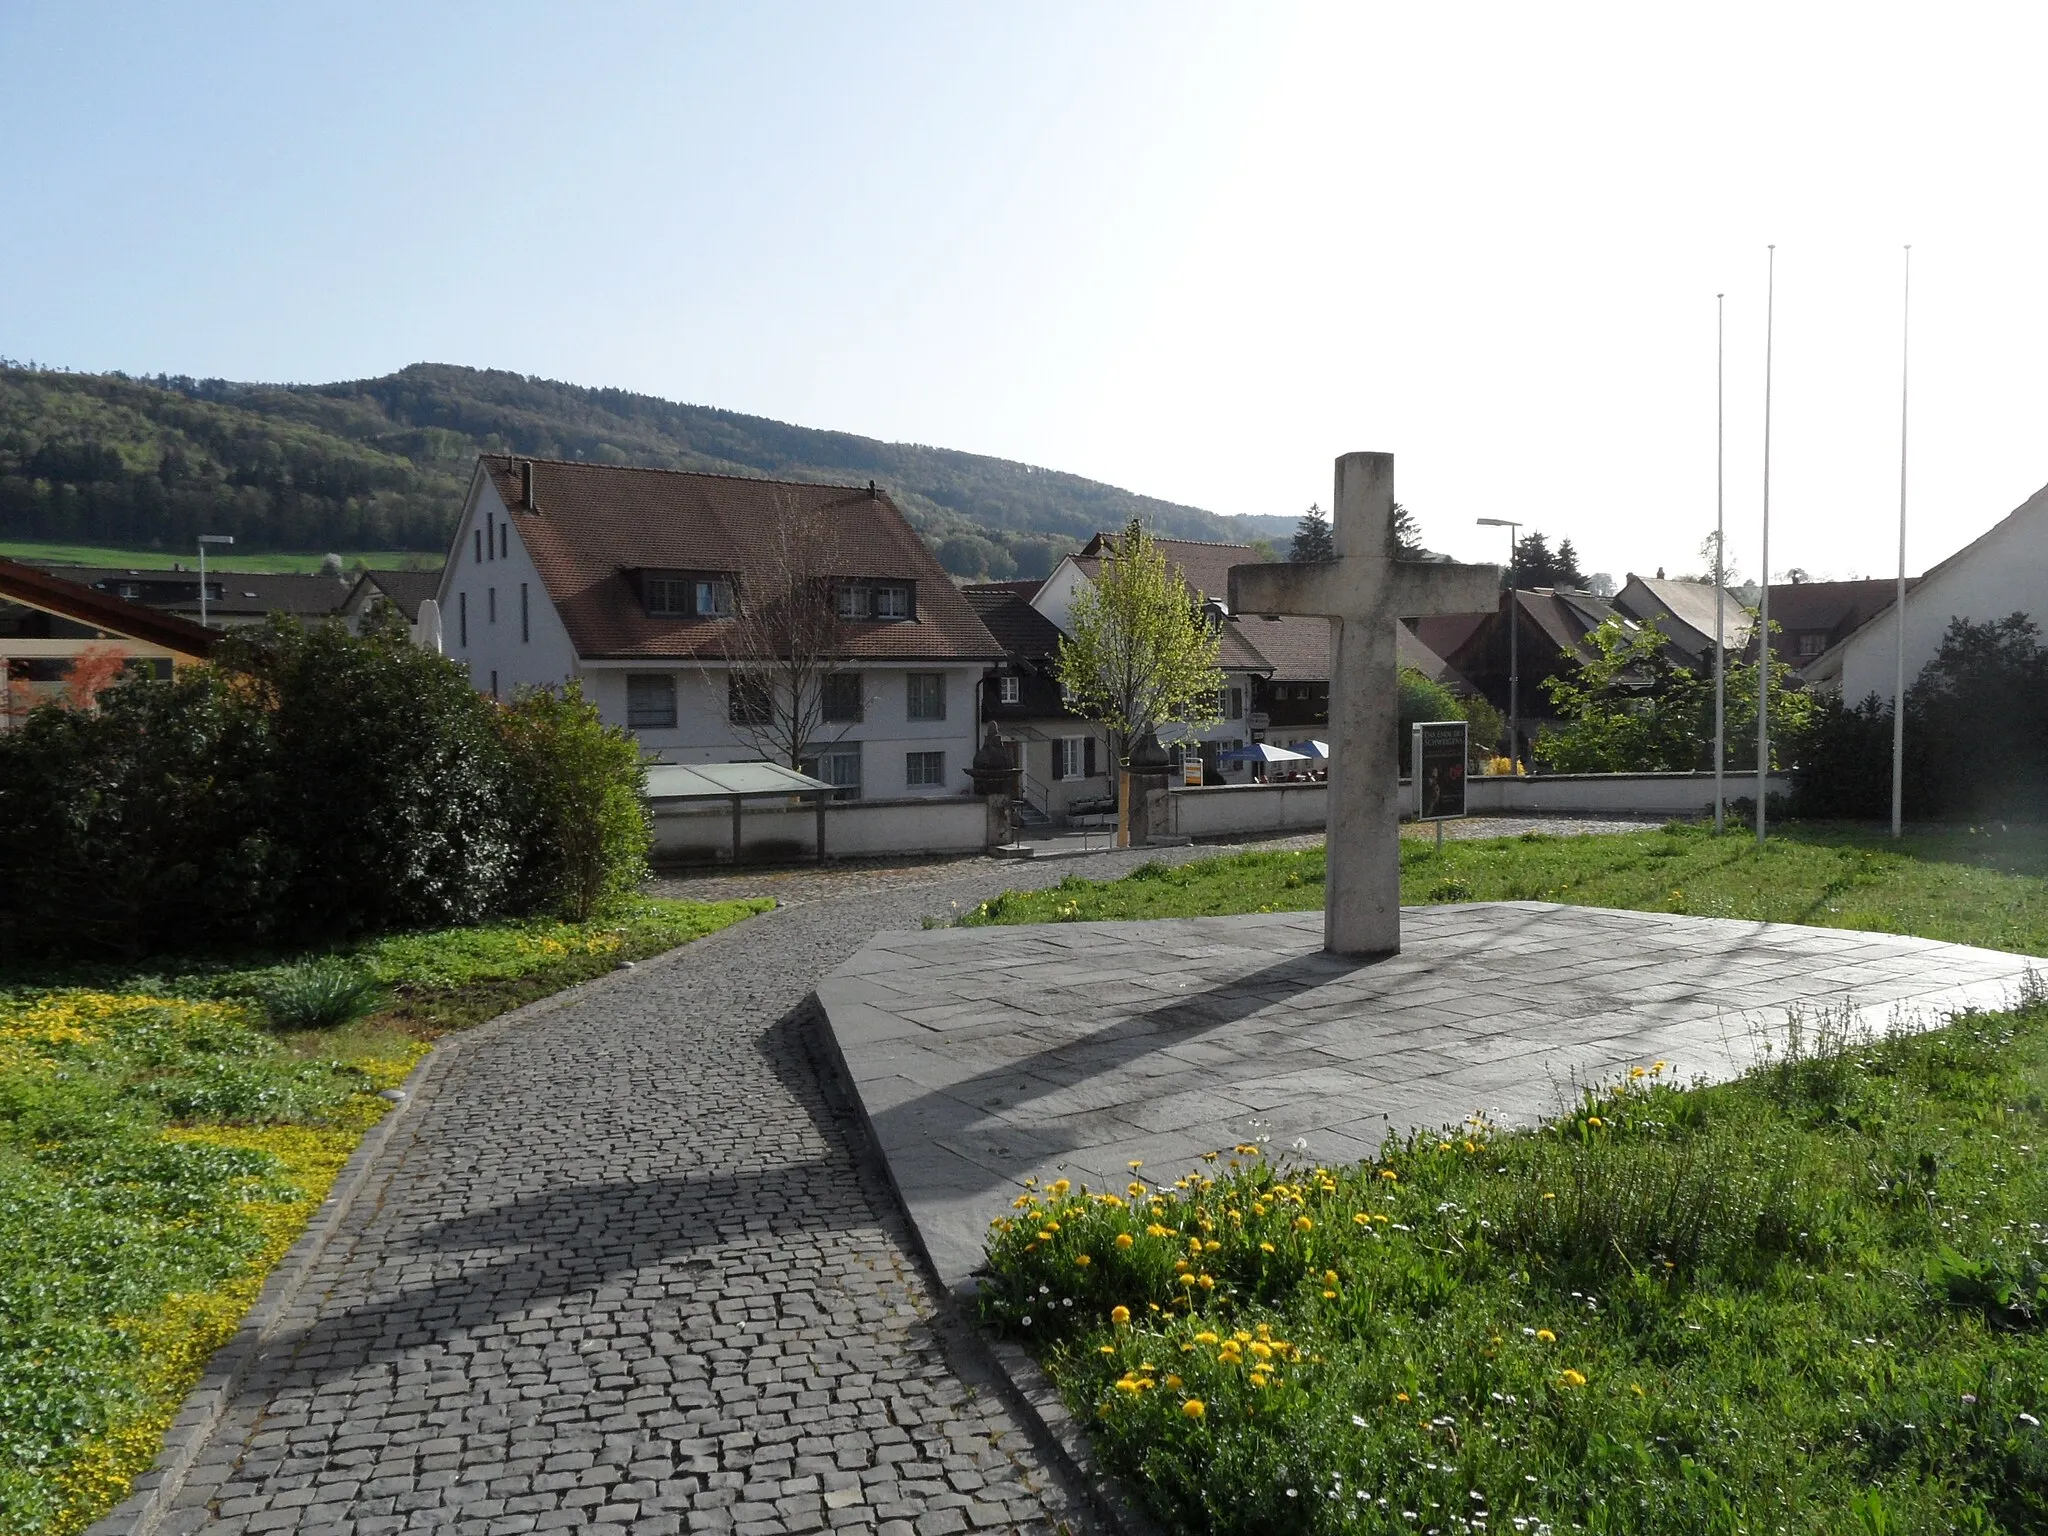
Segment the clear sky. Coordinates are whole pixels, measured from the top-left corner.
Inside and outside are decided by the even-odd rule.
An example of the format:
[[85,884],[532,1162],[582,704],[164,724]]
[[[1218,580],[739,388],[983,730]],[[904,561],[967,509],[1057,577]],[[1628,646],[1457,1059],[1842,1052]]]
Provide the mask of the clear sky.
[[1395,451],[1401,491],[1434,548],[1497,559],[1502,539],[1473,518],[1511,516],[1575,541],[1590,570],[1692,569],[1715,512],[1714,294],[1727,293],[1728,520],[1737,565],[1755,574],[1761,491],[1765,244],[1778,243],[1772,568],[1889,574],[1897,535],[1900,246],[1914,244],[1913,568],[1948,555],[2048,480],[2048,126],[2039,95],[2048,7],[1707,5],[840,5],[107,5],[0,1],[0,354],[70,367],[303,381],[372,376],[420,359],[492,366],[1044,464],[1220,511],[1292,515],[1329,495],[1331,458],[1349,448]]

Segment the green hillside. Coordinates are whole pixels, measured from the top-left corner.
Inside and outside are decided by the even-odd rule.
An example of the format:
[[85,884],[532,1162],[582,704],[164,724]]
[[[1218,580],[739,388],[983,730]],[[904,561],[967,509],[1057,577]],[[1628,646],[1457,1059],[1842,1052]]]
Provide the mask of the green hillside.
[[378,379],[309,387],[65,373],[0,364],[0,539],[183,552],[200,531],[233,534],[238,553],[368,548],[441,552],[476,454],[486,450],[810,480],[881,483],[953,572],[973,576],[1039,575],[1089,534],[1139,516],[1166,535],[1212,539],[1286,538],[1291,517],[1230,518],[1142,496],[1076,476],[989,457],[814,429],[616,390],[583,388],[501,372],[422,363]]

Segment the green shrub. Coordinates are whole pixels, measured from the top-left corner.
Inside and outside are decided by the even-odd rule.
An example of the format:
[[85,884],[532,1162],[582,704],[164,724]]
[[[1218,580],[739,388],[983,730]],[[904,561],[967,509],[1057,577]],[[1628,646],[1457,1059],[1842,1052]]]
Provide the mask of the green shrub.
[[653,830],[644,803],[645,771],[635,739],[623,729],[603,725],[597,711],[573,681],[562,690],[543,689],[524,692],[499,718],[500,734],[511,765],[511,812],[522,842],[517,884],[522,903],[530,910],[553,909],[573,921],[586,922],[598,908],[633,889],[645,877]]
[[337,1027],[367,1016],[376,1006],[381,992],[374,975],[365,968],[336,957],[322,957],[279,968],[257,985],[256,992],[274,1028],[294,1031]]

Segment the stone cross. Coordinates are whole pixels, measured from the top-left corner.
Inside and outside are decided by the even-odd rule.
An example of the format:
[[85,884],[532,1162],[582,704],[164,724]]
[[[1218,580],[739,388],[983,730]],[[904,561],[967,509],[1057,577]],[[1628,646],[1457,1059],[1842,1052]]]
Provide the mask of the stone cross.
[[1326,616],[1331,626],[1330,740],[1325,901],[1325,949],[1340,956],[1371,956],[1398,953],[1400,943],[1397,623],[1403,618],[1436,613],[1490,611],[1498,606],[1501,568],[1392,559],[1393,455],[1361,452],[1337,459],[1333,524],[1337,559],[1331,563],[1237,565],[1229,575],[1231,613]]

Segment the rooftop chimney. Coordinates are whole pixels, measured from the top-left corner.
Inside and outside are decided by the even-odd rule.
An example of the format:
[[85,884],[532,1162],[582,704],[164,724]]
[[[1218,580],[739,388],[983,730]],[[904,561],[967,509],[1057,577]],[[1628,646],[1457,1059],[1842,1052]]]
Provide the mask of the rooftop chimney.
[[532,460],[523,460],[520,465],[521,503],[528,511],[536,510],[534,499],[534,466]]
[[877,490],[875,481],[871,479],[868,484],[868,495],[871,500],[877,498]]

